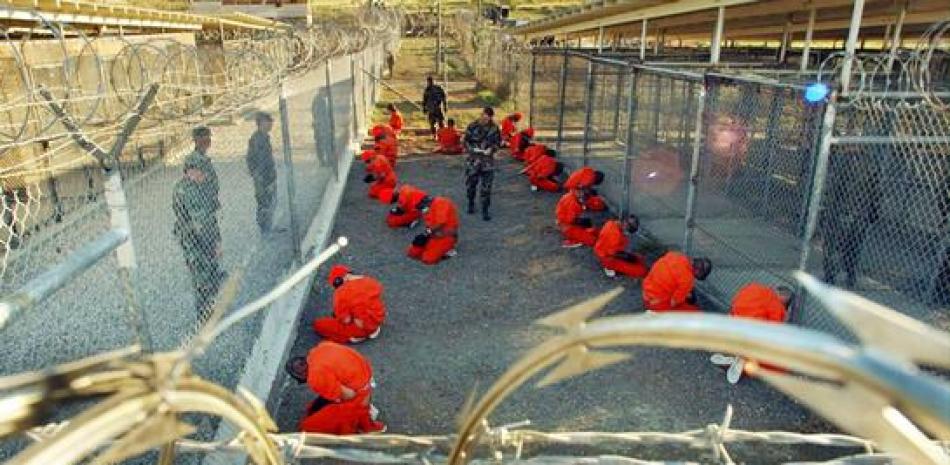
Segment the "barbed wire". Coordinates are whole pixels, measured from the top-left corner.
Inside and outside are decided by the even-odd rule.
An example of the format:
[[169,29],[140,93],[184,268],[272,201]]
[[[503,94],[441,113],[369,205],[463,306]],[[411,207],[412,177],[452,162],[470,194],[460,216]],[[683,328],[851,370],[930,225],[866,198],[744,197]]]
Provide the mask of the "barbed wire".
[[[681,445],[696,449],[713,449],[723,444],[758,443],[777,445],[804,445],[841,448],[864,450],[861,455],[850,455],[822,463],[846,464],[877,463],[866,461],[888,456],[876,454],[872,442],[858,437],[838,434],[810,434],[779,431],[752,431],[721,429],[721,425],[711,424],[704,428],[675,433],[657,432],[551,432],[511,429],[531,423],[526,421],[513,425],[488,428],[486,434],[480,437],[480,444],[489,448],[490,463],[524,464],[587,463],[693,463],[680,461],[656,461],[613,455],[558,456],[541,454],[525,458],[525,446],[540,446],[561,445],[607,447],[645,445]],[[355,463],[386,463],[419,464],[441,463],[445,461],[445,453],[455,440],[455,435],[439,435],[417,436],[398,434],[388,434],[344,436],[309,433],[269,434],[270,439],[283,451],[285,459],[324,459],[343,460]],[[186,439],[179,441],[176,446],[180,452],[209,454],[244,452],[244,446],[238,437],[229,440],[208,442]],[[54,423],[30,430],[27,435],[32,441],[43,441],[63,429],[67,423]],[[719,463],[730,463],[730,459],[723,458]],[[473,460],[476,465],[483,461]]]
[[[853,60],[851,85],[848,90],[849,104],[862,109],[867,109],[884,105],[927,105],[941,111],[950,110],[950,90],[945,81],[950,72],[950,37],[946,36],[950,28],[950,19],[935,22],[921,35],[913,49],[909,50],[894,49],[894,53],[888,52],[856,55]],[[827,81],[839,74],[847,53],[841,51],[830,55],[819,65],[817,81]]]
[[[0,155],[23,145],[63,138],[66,134],[36,92],[40,86],[46,87],[80,123],[86,133],[99,139],[115,135],[116,124],[131,108],[137,97],[149,84],[158,83],[161,89],[154,104],[143,117],[153,125],[164,122],[183,124],[231,112],[274,90],[280,80],[312,69],[333,57],[362,50],[370,43],[390,40],[399,34],[401,11],[381,8],[358,9],[351,17],[319,23],[305,30],[267,31],[222,30],[200,32],[191,37],[181,35],[141,36],[90,36],[80,29],[48,20],[40,12],[33,12],[41,28],[26,30],[0,30],[0,41],[12,59],[4,92],[0,92]],[[23,173],[34,157],[20,163],[0,165],[0,179]],[[41,48],[44,56],[39,66],[34,56]]]

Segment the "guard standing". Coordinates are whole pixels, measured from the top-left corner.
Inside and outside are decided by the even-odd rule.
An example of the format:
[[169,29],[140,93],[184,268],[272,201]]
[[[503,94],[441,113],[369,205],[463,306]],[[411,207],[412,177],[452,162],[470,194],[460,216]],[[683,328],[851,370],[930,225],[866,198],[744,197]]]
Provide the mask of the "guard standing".
[[175,221],[173,231],[180,243],[188,270],[191,276],[194,290],[198,325],[202,324],[209,316],[216,295],[225,276],[219,265],[221,237],[216,215],[220,205],[217,197],[216,186],[208,175],[199,157],[188,156],[184,163],[184,175],[174,186],[172,207],[175,215]]
[[432,77],[428,75],[427,80],[427,85],[423,94],[423,109],[427,116],[431,134],[435,137],[437,135],[436,124],[440,130],[444,128],[445,112],[447,112],[446,95],[444,89],[435,83]]
[[273,119],[268,113],[258,112],[255,116],[257,129],[248,141],[248,148],[246,156],[246,164],[254,184],[255,197],[257,205],[256,220],[262,234],[270,231],[272,225],[274,201],[276,186],[276,173],[271,142],[269,134],[273,126]]
[[493,121],[494,111],[491,107],[485,107],[479,119],[471,123],[466,130],[463,142],[468,153],[466,164],[465,180],[467,189],[468,207],[467,212],[472,215],[475,211],[476,189],[480,195],[483,220],[489,221],[491,217],[488,210],[491,202],[491,192],[494,175],[494,153],[501,147],[501,137],[498,125]]

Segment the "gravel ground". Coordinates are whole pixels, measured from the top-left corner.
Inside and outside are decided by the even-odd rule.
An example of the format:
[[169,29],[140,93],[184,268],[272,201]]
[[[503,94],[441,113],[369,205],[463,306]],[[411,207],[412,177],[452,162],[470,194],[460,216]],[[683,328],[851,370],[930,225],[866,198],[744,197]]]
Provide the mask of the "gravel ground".
[[[623,284],[627,291],[605,309],[604,315],[642,312],[637,282],[605,278],[588,248],[566,250],[559,247],[560,237],[552,222],[556,195],[532,193],[523,179],[513,177],[518,167],[505,160],[496,176],[494,219],[490,222],[462,213],[458,256],[431,268],[405,258],[404,252],[415,231],[388,229],[383,222],[386,207],[366,198],[360,170],[352,172],[335,231],[350,238],[351,244],[337,260],[383,281],[389,315],[380,338],[356,347],[372,360],[379,385],[375,398],[392,433],[437,434],[452,432],[458,411],[469,392],[478,387],[483,390],[520,356],[552,334],[532,324],[538,318]],[[546,430],[681,431],[720,421],[727,404],[735,406],[734,427],[742,429],[808,431],[825,430],[829,427],[800,407],[759,382],[746,380],[734,387],[727,384],[722,373],[707,362],[707,354],[663,349],[636,349],[631,361],[541,389],[525,386],[502,406],[491,419],[494,424],[530,419],[534,427]],[[449,197],[463,207],[462,160],[457,157],[412,158],[399,166],[400,179]],[[304,313],[293,355],[304,355],[319,339],[309,328],[311,319],[329,312],[330,291],[321,275],[315,284],[310,307]],[[276,417],[283,431],[292,431],[312,393],[285,377]],[[800,456],[799,450],[781,447],[761,447],[747,452],[766,463]],[[680,458],[698,457],[695,451]]]

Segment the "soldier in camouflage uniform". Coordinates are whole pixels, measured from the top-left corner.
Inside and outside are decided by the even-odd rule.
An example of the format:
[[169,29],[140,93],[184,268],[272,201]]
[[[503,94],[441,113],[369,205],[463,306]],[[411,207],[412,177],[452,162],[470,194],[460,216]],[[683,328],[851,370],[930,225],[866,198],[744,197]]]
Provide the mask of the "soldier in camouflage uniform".
[[256,219],[262,234],[270,231],[272,223],[274,201],[276,185],[276,174],[272,148],[269,134],[273,126],[273,119],[269,114],[259,111],[255,117],[257,129],[249,140],[246,161],[247,166],[254,183],[255,197],[257,205]]
[[491,192],[494,176],[494,153],[501,147],[501,134],[498,126],[493,120],[494,112],[491,107],[485,107],[479,119],[473,122],[467,127],[463,139],[463,143],[468,153],[466,161],[465,181],[467,190],[468,204],[467,212],[472,215],[475,211],[475,202],[476,190],[480,195],[483,220],[488,221],[492,218],[488,212],[491,201]]
[[200,126],[193,131],[196,148],[194,152],[186,157],[184,163],[184,175],[174,186],[172,206],[175,215],[174,232],[180,243],[186,263],[191,276],[195,294],[196,310],[199,324],[209,316],[216,295],[225,276],[219,263],[221,238],[216,215],[219,208],[217,176],[206,153],[210,143],[210,130]]

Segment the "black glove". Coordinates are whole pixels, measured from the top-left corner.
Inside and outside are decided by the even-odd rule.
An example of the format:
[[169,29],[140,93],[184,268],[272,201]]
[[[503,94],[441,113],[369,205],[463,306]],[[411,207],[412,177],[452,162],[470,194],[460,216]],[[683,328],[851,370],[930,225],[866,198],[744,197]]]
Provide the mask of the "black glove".
[[400,207],[396,206],[392,208],[391,207],[390,213],[394,214],[395,215],[401,215],[405,214],[405,210],[404,212]]
[[375,181],[375,177],[371,174],[367,174],[363,179],[364,183],[371,183],[371,182]]
[[686,300],[686,302],[689,304],[694,305],[696,302],[696,298],[694,293],[692,292],[691,292],[687,295]]
[[427,243],[429,240],[429,236],[425,234],[420,234],[416,236],[415,237],[412,242],[412,245],[418,247],[424,247]]
[[632,262],[637,260],[637,259],[636,255],[626,251],[616,252],[615,257],[622,260]]
[[596,196],[598,195],[598,191],[597,190],[593,188],[589,188],[587,191],[587,195],[592,196]]
[[581,227],[588,228],[592,227],[593,224],[591,218],[582,217],[581,218],[577,218],[574,222],[575,225]]

